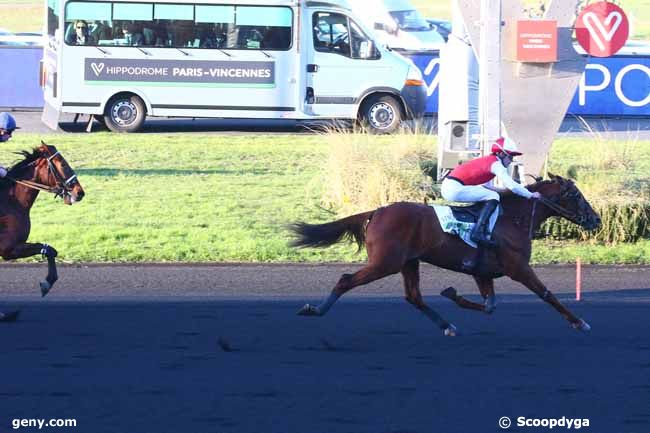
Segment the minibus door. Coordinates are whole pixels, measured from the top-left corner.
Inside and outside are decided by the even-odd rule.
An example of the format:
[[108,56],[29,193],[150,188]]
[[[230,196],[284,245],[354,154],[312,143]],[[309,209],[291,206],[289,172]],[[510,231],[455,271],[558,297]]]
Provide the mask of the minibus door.
[[356,118],[358,99],[381,67],[379,60],[380,54],[372,42],[354,21],[344,14],[335,12],[315,11],[311,13],[312,31],[306,42],[310,52],[307,68],[307,80],[306,103],[307,111],[316,116],[334,118]]

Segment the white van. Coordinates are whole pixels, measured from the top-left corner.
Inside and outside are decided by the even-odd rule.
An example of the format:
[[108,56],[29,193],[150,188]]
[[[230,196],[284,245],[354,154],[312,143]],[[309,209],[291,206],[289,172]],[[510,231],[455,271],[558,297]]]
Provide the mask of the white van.
[[349,0],[353,11],[361,18],[366,26],[373,29],[379,42],[393,49],[411,51],[424,51],[439,50],[445,43],[444,37],[436,30],[436,26],[429,23],[413,5],[410,0]]
[[315,120],[319,119],[362,119],[373,132],[392,132],[402,119],[422,116],[425,106],[426,90],[420,71],[410,60],[377,44],[344,1],[255,0],[222,1],[214,0],[99,0],[48,0],[48,45],[44,50],[42,81],[45,98],[43,121],[52,128],[57,128],[60,113],[84,113],[103,118],[109,129],[120,133],[140,130],[146,116]]

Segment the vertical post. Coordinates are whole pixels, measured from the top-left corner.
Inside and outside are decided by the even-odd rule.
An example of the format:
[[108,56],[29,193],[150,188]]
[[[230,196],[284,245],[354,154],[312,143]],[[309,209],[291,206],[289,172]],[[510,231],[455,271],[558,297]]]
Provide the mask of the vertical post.
[[581,299],[581,261],[580,257],[577,257],[576,262],[576,301],[580,301]]
[[501,0],[481,0],[481,12],[479,70],[479,113],[481,133],[481,142],[484,155],[490,154],[490,144],[501,135],[501,96],[500,79],[501,73],[500,69],[501,63]]

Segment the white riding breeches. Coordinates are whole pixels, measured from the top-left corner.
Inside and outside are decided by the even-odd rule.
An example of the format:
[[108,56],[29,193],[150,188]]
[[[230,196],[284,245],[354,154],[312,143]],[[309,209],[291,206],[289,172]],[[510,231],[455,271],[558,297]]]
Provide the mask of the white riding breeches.
[[445,178],[442,183],[441,188],[441,192],[442,196],[445,200],[459,202],[477,202],[491,200],[500,200],[499,194],[495,191],[489,189],[481,185],[464,185],[453,179]]

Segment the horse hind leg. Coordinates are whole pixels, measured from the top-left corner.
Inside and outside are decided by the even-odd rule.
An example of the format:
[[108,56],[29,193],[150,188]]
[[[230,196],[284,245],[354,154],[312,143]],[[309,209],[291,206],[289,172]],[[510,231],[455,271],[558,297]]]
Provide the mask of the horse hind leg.
[[452,324],[442,318],[439,314],[424,303],[419,286],[420,282],[419,267],[419,260],[415,259],[406,263],[401,272],[403,276],[406,300],[420,311],[440,328],[446,336],[453,336],[457,335],[457,328]]
[[307,304],[298,311],[297,315],[308,316],[324,316],[339,298],[348,291],[356,287],[361,286],[395,273],[399,271],[399,268],[395,269],[392,267],[379,265],[370,264],[353,274],[343,274],[327,298],[320,304],[316,306]]
[[440,294],[456,303],[461,308],[479,311],[490,314],[496,309],[496,297],[494,291],[494,286],[493,279],[474,276],[474,278],[478,286],[480,294],[484,299],[484,304],[475,303],[458,294],[454,287],[449,287],[442,291]]

